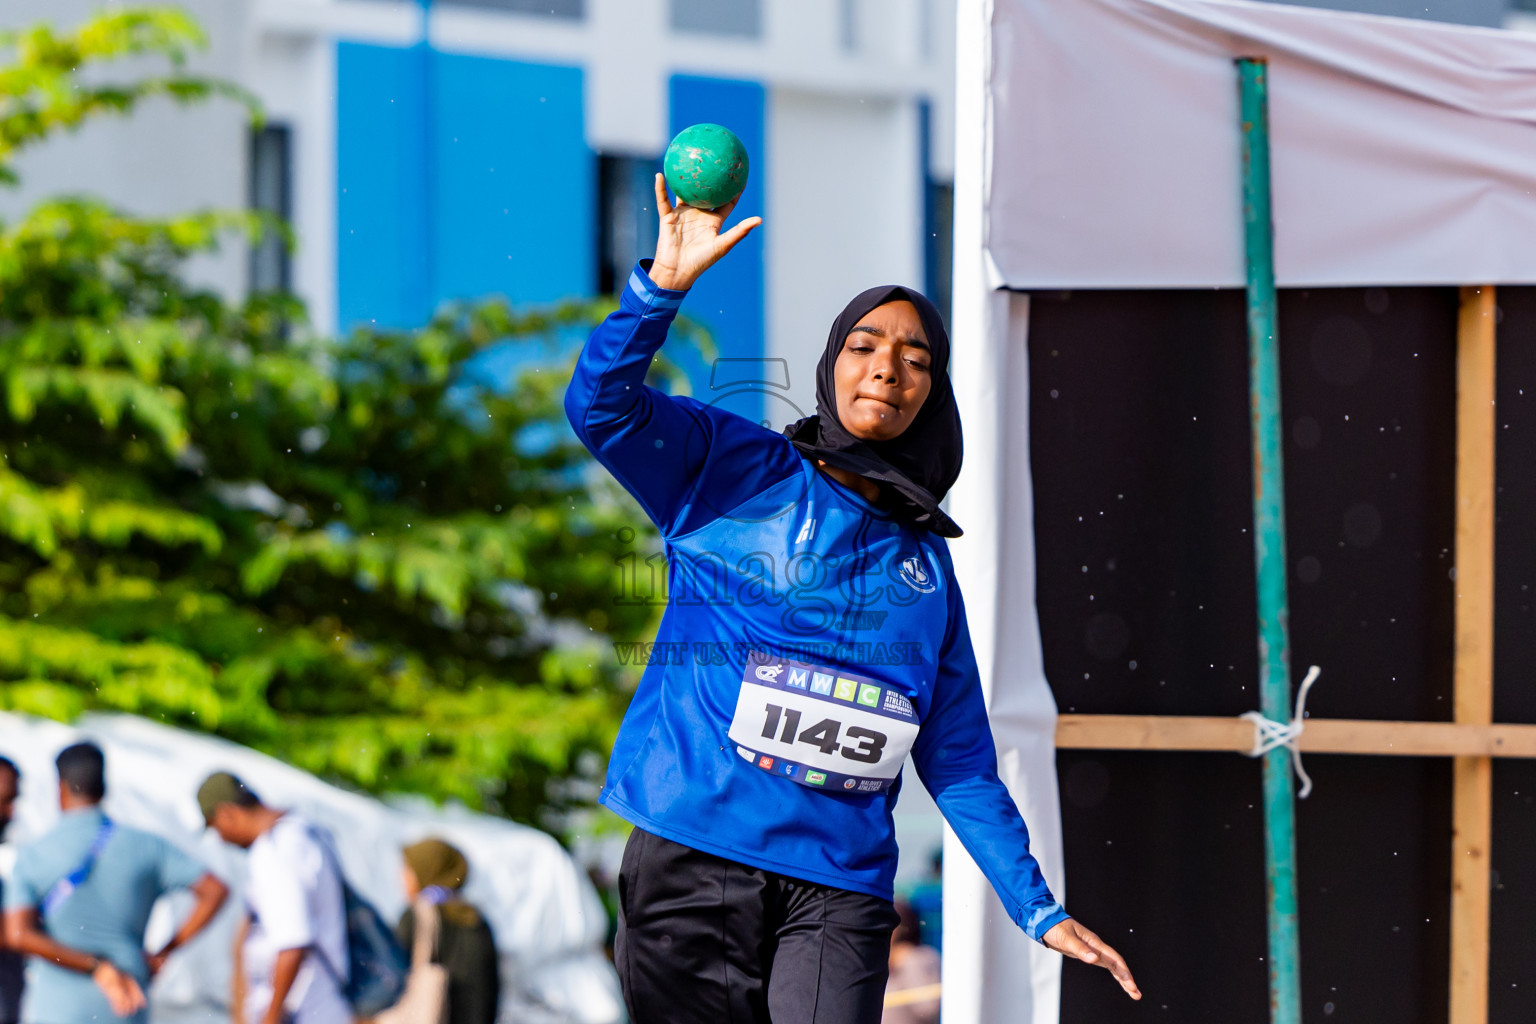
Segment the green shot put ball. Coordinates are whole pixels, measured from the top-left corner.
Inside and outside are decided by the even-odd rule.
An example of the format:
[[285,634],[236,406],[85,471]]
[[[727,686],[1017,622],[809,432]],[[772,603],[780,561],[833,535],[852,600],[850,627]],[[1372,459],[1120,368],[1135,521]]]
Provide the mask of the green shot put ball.
[[749,171],[748,154],[740,139],[728,129],[717,124],[701,123],[683,129],[671,142],[664,156],[664,173],[667,184],[682,202],[697,208],[711,210],[727,204],[739,197],[745,188]]

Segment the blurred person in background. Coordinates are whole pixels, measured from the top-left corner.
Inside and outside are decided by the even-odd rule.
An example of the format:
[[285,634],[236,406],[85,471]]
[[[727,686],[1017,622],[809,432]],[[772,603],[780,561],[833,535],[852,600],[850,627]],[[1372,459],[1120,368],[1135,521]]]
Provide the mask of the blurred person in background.
[[940,1013],[939,989],[940,981],[940,956],[937,950],[921,943],[923,937],[919,917],[911,905],[904,901],[897,901],[895,905],[900,920],[892,934],[885,1005],[880,1024],[938,1024]]
[[343,992],[350,965],[341,874],[334,855],[311,823],[293,812],[265,806],[254,791],[229,772],[217,772],[205,779],[196,798],[206,822],[226,842],[249,851],[245,892],[247,916],[238,933],[234,953],[232,1007],[236,1024],[352,1024],[352,1012]]
[[397,936],[404,949],[412,951],[418,914],[430,912],[438,914],[437,951],[434,960],[448,971],[448,1010],[445,1024],[494,1024],[499,1001],[499,963],[493,935],[482,915],[459,895],[469,873],[466,859],[460,851],[441,839],[427,839],[404,848],[402,880],[410,904],[398,924]]
[[[23,957],[7,946],[0,928],[0,1024],[17,1024],[20,1018],[20,1006],[23,984]],[[0,756],[0,843],[3,839],[13,817],[15,803],[18,797],[20,773],[16,765],[8,758]],[[4,883],[0,878],[0,907],[4,906]]]
[[[34,958],[20,1017],[27,1024],[71,1024],[117,1020],[147,1024],[145,989],[173,951],[187,943],[209,923],[227,898],[227,887],[198,862],[162,838],[115,824],[99,808],[105,793],[104,756],[96,745],[80,742],[67,748],[56,757],[62,818],[50,832],[22,849],[5,896],[5,930],[8,946]],[[177,932],[159,952],[147,955],[143,943],[151,908],[162,895],[183,888],[192,890],[197,903]]]
[[928,875],[914,887],[909,897],[910,904],[918,919],[923,940],[925,944],[942,953],[942,846],[934,850],[930,862]]

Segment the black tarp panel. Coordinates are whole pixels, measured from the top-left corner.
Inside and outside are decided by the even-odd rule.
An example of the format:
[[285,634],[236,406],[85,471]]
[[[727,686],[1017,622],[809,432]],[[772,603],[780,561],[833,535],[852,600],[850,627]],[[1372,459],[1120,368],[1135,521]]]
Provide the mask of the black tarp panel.
[[[1091,292],[1033,296],[1030,327],[1031,427],[1040,618],[1047,673],[1062,711],[1230,716],[1257,707],[1246,345],[1241,292],[1205,292]],[[1456,292],[1452,289],[1326,289],[1281,294],[1281,337],[1294,676],[1315,662],[1325,670],[1309,705],[1318,716],[1431,720],[1451,717]],[[1266,1022],[1264,883],[1258,765],[1231,755],[1063,752],[1060,757],[1070,908],[1130,956],[1148,999],[1134,1006],[1101,973],[1070,964],[1064,979],[1063,1021]],[[1315,757],[1307,765],[1319,788],[1298,812],[1304,1006],[1307,1020],[1398,1023],[1444,1021],[1448,1000],[1450,764],[1442,759]]]
[[[1502,288],[1499,292],[1497,502],[1495,609],[1495,721],[1536,724],[1536,288]],[[1509,761],[1495,764],[1493,791],[1494,810],[1493,881],[1491,917],[1490,1020],[1495,1023],[1536,1021],[1536,761]]]

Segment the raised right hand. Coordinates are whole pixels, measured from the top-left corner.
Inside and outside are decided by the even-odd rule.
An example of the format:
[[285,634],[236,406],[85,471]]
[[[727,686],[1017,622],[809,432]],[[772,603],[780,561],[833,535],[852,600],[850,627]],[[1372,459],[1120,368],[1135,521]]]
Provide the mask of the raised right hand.
[[713,210],[703,210],[680,203],[674,206],[668,196],[664,176],[657,172],[654,184],[660,220],[660,227],[655,258],[649,274],[653,282],[664,289],[687,290],[702,273],[720,259],[762,222],[760,217],[750,217],[722,235],[719,230],[735,205],[735,201]]

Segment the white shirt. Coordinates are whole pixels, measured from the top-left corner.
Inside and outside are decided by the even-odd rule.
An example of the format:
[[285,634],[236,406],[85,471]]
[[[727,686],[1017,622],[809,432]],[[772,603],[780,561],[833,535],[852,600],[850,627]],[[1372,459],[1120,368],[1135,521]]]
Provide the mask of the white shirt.
[[293,1024],[350,1024],[353,1016],[336,978],[345,976],[349,968],[343,894],[333,852],[321,848],[321,840],[307,821],[288,812],[255,841],[249,850],[245,899],[254,917],[243,948],[243,965],[247,985],[246,1020],[260,1022],[273,1000],[272,980],[277,956],[283,950],[308,947],[309,951],[284,1004]]

